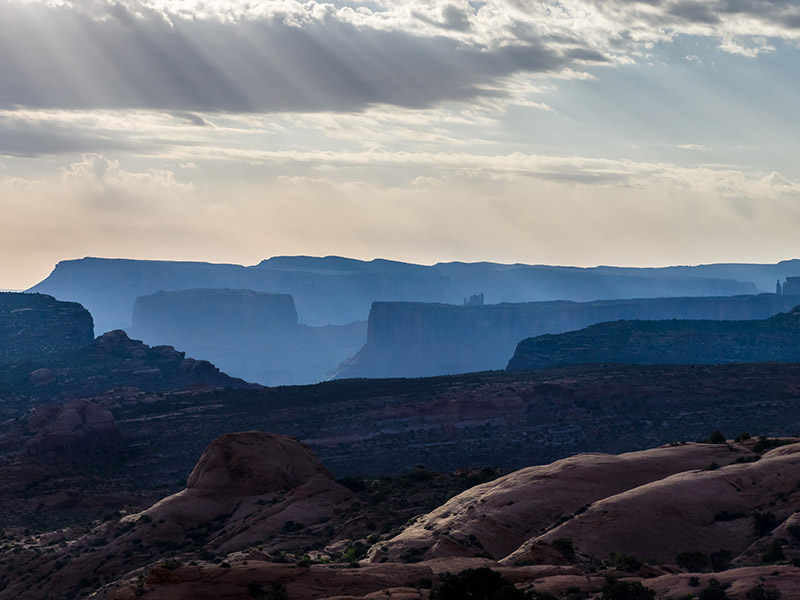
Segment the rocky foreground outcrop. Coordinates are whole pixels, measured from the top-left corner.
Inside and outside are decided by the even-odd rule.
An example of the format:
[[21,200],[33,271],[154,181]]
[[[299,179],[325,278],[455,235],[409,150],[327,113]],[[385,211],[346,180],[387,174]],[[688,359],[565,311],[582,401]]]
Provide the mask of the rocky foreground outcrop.
[[395,561],[408,555],[426,559],[462,556],[488,556],[506,565],[568,563],[578,561],[599,563],[616,555],[627,555],[639,563],[673,564],[681,552],[723,557],[726,564],[758,564],[766,548],[777,542],[783,558],[800,554],[800,444],[794,443],[754,456],[759,441],[733,444],[678,444],[619,456],[582,454],[546,466],[524,469],[463,492],[435,511],[423,516],[393,539],[373,547],[368,558],[373,562]]
[[402,554],[415,553],[424,558],[436,558],[456,556],[484,556],[501,559],[516,551],[522,544],[544,532],[560,519],[583,513],[593,503],[678,473],[704,468],[713,462],[727,464],[752,453],[742,446],[735,446],[689,443],[618,455],[590,453],[573,456],[547,465],[524,468],[491,482],[470,489],[455,497],[438,509],[422,517],[389,542],[373,547],[370,558],[373,562],[397,560]]
[[226,551],[238,550],[258,543],[267,537],[280,532],[287,522],[309,525],[330,519],[337,510],[341,510],[354,500],[351,491],[335,482],[332,475],[303,443],[286,436],[256,432],[225,435],[212,442],[189,477],[186,489],[159,502],[142,514],[128,517],[128,522],[137,522],[142,517],[164,523],[158,532],[158,539],[182,541],[191,530],[204,527],[215,520],[220,521],[221,531],[210,536],[208,543],[213,547]]
[[800,362],[800,306],[763,320],[740,320],[730,321],[690,320],[622,321],[602,323],[581,330],[554,335],[543,335],[526,339],[519,343],[506,369],[514,371],[547,368],[564,365],[598,363],[653,364],[714,364],[756,362]]
[[73,529],[9,540],[0,557],[0,598],[42,599],[55,597],[127,600],[280,598],[294,600],[427,599],[456,573],[471,569],[492,569],[521,592],[550,593],[561,599],[647,596],[606,596],[610,581],[623,588],[645,586],[660,600],[711,590],[700,597],[751,600],[755,598],[800,599],[800,517],[800,444],[795,440],[748,439],[710,444],[679,444],[623,455],[583,454],[542,467],[528,468],[467,490],[399,531],[352,539],[352,510],[360,510],[351,491],[338,484],[305,444],[285,436],[248,431],[220,437],[209,446],[190,476],[186,488],[143,511],[133,511],[84,531]]
[[40,294],[1,292],[0,297],[0,364],[24,360],[87,347],[91,344],[94,337],[92,317],[84,307],[74,302],[61,302],[48,295]]
[[[206,554],[244,550],[285,529],[288,522],[301,529],[321,527],[340,511],[348,507],[354,500],[352,492],[334,481],[331,475],[304,444],[286,436],[253,431],[222,436],[211,443],[189,477],[185,490],[162,500],[146,510],[130,512],[118,520],[107,521],[88,531],[78,533],[66,531],[36,536],[21,546],[7,547],[0,558],[0,598],[24,598],[32,600],[59,597],[85,597],[102,583],[113,581],[158,558],[189,548]],[[38,585],[31,587],[30,580],[35,580]]]

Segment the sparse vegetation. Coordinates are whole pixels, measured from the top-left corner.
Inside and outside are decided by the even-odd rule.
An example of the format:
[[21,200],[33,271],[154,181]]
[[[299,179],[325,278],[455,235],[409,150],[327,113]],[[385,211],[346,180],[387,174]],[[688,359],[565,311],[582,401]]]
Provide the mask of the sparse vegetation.
[[609,577],[603,586],[602,591],[602,600],[653,600],[655,596],[655,591],[644,586],[639,582],[629,582]]
[[692,572],[704,571],[708,565],[709,560],[706,554],[698,550],[692,550],[690,551],[683,551],[677,554],[675,560],[677,565],[683,569]]
[[485,567],[474,569],[469,569],[454,575],[449,575],[444,578],[441,585],[433,589],[430,596],[430,600],[525,600],[525,594],[514,586],[497,572]]
[[569,559],[573,559],[575,556],[575,551],[572,539],[565,537],[554,539],[551,545],[559,551],[565,558]]

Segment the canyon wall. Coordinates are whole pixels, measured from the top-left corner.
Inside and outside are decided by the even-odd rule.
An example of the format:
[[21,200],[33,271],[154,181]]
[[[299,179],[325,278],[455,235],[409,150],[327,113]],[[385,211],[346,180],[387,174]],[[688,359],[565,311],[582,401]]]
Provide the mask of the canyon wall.
[[335,378],[362,377],[412,377],[462,373],[505,368],[517,345],[522,339],[548,333],[553,334],[580,329],[596,323],[626,319],[688,319],[743,320],[763,319],[791,309],[800,303],[800,297],[769,294],[723,297],[696,297],[597,301],[583,303],[564,301],[468,306],[415,303],[374,303],[369,319],[367,344],[357,354],[341,364],[335,372]]

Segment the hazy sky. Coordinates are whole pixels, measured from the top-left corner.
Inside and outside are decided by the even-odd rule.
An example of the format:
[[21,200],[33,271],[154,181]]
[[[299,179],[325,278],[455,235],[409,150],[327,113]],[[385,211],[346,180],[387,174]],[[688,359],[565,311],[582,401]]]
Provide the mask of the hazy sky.
[[58,260],[91,255],[252,263],[277,254],[336,254],[364,258],[380,257],[427,263],[453,259],[584,265],[658,265],[729,261],[770,262],[800,256],[800,3],[787,0],[629,0],[347,1],[322,3],[287,0],[0,0],[0,288],[25,288],[45,277]]

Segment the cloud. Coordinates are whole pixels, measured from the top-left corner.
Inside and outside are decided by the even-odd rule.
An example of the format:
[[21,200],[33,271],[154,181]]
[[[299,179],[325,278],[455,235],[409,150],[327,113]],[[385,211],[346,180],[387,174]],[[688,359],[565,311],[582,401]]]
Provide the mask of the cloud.
[[[274,172],[257,163],[252,171],[258,179],[219,182],[209,188],[185,183],[179,173],[164,169],[140,169],[100,154],[89,154],[41,177],[0,177],[4,216],[0,224],[0,255],[16,257],[0,264],[0,275],[9,287],[26,288],[45,276],[57,260],[90,255],[225,261],[252,264],[267,256],[286,253],[343,254],[366,258],[378,256],[425,262],[450,259],[543,262],[566,264],[654,264],[724,260],[777,260],[796,251],[796,224],[800,218],[800,185],[778,173],[747,172],[721,167],[685,168],[678,165],[515,154],[492,156],[436,154],[372,153],[340,157],[323,154],[274,155],[261,158],[282,162]],[[313,175],[275,175],[291,171],[290,160],[336,168],[316,170]],[[370,180],[366,176],[384,168],[396,174],[396,184]],[[377,165],[368,170],[358,167],[365,164]]]
[[461,102],[509,96],[508,80],[519,74],[558,74],[584,71],[587,66],[628,61],[646,46],[683,34],[714,37],[723,51],[753,56],[773,50],[775,39],[800,40],[800,6],[783,1],[717,0],[702,2],[679,0],[651,0],[647,2],[580,0],[565,2],[428,0],[364,3],[354,1],[325,4],[287,0],[246,3],[230,0],[194,0],[177,3],[163,0],[24,1],[0,0],[0,50],[5,58],[0,65],[0,108],[97,109],[157,109],[195,117],[201,112],[359,111],[381,104],[420,109],[451,101]]

